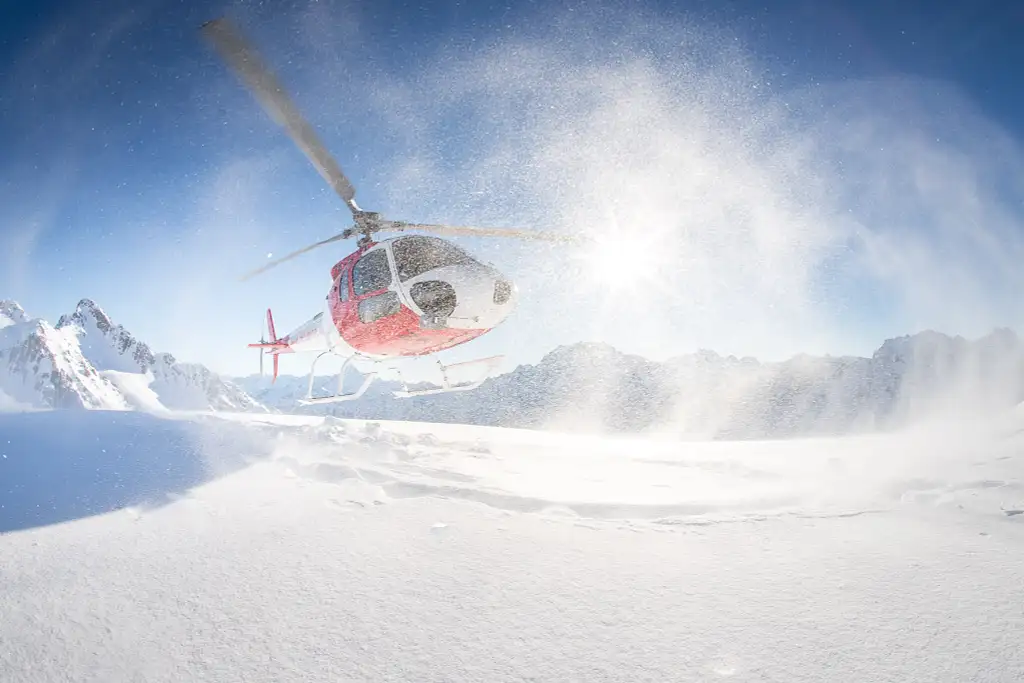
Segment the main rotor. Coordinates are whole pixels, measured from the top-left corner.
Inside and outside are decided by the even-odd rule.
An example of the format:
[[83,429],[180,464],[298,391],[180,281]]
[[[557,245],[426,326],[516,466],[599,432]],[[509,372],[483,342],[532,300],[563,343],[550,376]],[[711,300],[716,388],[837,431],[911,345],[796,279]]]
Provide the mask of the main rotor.
[[258,53],[235,26],[224,17],[202,24],[201,31],[275,122],[283,128],[328,184],[347,206],[353,216],[353,226],[331,237],[303,248],[269,263],[243,276],[245,280],[309,251],[324,245],[358,236],[360,246],[367,244],[375,232],[418,230],[449,236],[492,236],[511,237],[568,243],[580,243],[580,239],[572,236],[515,229],[487,228],[414,223],[384,219],[378,213],[361,209],[355,201],[355,188],[332,155],[328,152],[309,123],[302,115],[275,76],[264,63]]

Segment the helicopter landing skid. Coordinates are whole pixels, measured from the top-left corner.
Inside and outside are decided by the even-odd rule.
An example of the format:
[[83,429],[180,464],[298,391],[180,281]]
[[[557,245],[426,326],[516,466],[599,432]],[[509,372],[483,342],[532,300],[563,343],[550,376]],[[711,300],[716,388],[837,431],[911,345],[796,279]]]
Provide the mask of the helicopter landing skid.
[[337,394],[318,397],[312,396],[315,377],[315,369],[317,361],[325,355],[331,354],[336,355],[331,351],[325,351],[317,356],[312,363],[310,370],[307,395],[298,402],[303,405],[315,405],[351,401],[360,398],[365,392],[376,376],[377,372],[371,372],[365,375],[362,383],[356,391],[348,394],[343,392],[344,373],[354,356],[347,356],[337,374]]
[[[441,371],[443,382],[441,386],[422,389],[409,389],[403,378],[403,389],[392,393],[397,398],[406,398],[477,389],[490,375],[490,371],[497,367],[505,356],[497,355],[472,361],[467,361],[446,366],[438,360],[438,365]],[[450,382],[448,372],[452,368],[460,368],[473,367],[478,365],[483,366],[483,371],[477,380],[454,384]]]
[[[442,376],[442,385],[421,389],[409,389],[407,383],[402,379],[403,389],[392,392],[395,398],[408,398],[477,389],[490,375],[490,371],[497,367],[505,356],[498,355],[472,361],[467,361],[446,366],[437,360]],[[298,401],[302,405],[316,405],[352,401],[360,398],[365,392],[376,377],[376,371],[365,374],[361,385],[354,392],[343,393],[344,373],[354,356],[347,356],[338,372],[337,394],[325,396],[312,396],[315,379],[315,367],[320,358],[334,352],[326,351],[317,356],[311,365],[307,395]],[[453,368],[468,368],[482,365],[483,371],[477,379],[468,382],[452,383],[449,378],[449,370]],[[401,379],[401,372],[395,368],[395,370]]]

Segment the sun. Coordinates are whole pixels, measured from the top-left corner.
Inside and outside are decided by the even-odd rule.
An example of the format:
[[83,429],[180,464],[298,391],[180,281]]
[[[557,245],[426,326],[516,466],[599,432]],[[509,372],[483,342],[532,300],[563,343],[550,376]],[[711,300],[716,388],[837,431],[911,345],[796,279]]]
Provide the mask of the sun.
[[660,288],[668,278],[668,270],[672,265],[672,250],[665,241],[653,235],[625,235],[621,233],[609,233],[596,237],[574,256],[583,285],[589,289],[593,288],[613,298],[633,298]]

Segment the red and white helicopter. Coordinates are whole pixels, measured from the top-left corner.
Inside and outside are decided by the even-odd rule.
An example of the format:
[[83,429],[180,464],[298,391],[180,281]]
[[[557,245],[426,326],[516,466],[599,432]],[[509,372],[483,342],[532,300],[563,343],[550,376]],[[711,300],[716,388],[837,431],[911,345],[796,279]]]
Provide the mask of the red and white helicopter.
[[[504,321],[516,307],[517,287],[496,269],[482,263],[451,242],[431,235],[403,235],[374,242],[374,233],[420,231],[447,236],[500,236],[563,242],[580,242],[576,237],[512,229],[496,229],[411,223],[384,219],[378,213],[363,210],[356,204],[354,187],[253,48],[232,23],[221,17],[203,25],[202,31],[270,115],[284,129],[352,212],[354,225],[336,235],[284,256],[244,276],[244,280],[317,247],[358,236],[356,250],[333,265],[325,309],[285,336],[277,338],[271,311],[266,312],[270,340],[248,345],[273,355],[275,381],[281,353],[319,352],[310,369],[308,391],[301,404],[313,404],[354,400],[362,395],[376,376],[376,371],[365,374],[362,384],[355,392],[343,393],[344,371],[354,359],[377,363],[433,354],[476,339]],[[500,355],[456,365],[483,367],[477,380],[466,383],[449,383],[448,367],[438,361],[443,381],[440,387],[395,392],[395,396],[402,397],[475,389],[502,359]],[[313,397],[316,362],[329,353],[344,358],[335,395]]]

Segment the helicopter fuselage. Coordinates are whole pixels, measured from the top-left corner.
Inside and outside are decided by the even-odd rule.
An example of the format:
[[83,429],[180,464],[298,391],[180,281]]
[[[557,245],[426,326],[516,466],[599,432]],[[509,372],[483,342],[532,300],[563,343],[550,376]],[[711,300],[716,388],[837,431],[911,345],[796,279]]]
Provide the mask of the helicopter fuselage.
[[338,262],[331,270],[332,286],[326,297],[324,310],[282,338],[274,340],[278,347],[270,353],[293,353],[331,350],[342,356],[359,356],[370,360],[429,355],[475,339],[502,323],[516,306],[517,288],[494,267],[481,263],[447,240],[419,235],[407,235],[378,242],[365,241],[357,251]]

